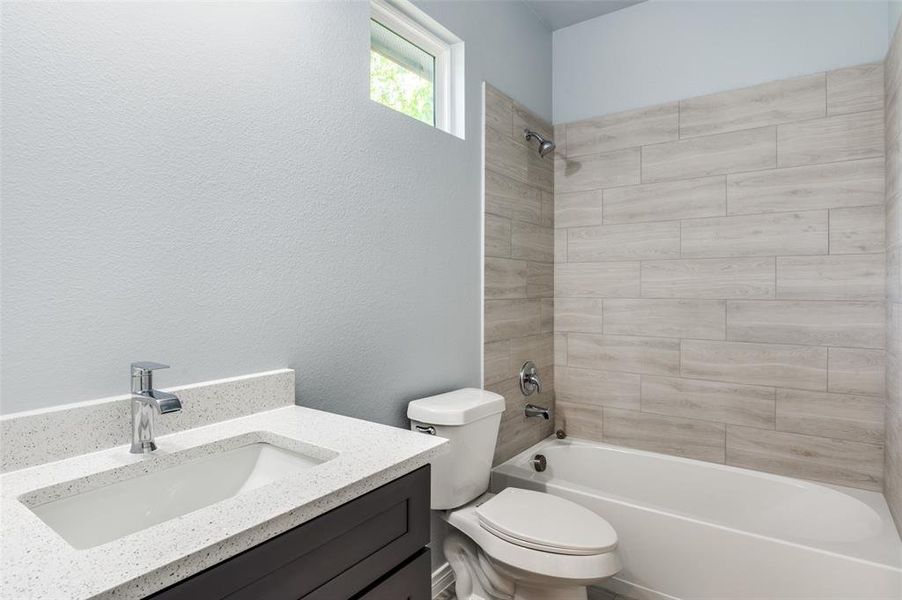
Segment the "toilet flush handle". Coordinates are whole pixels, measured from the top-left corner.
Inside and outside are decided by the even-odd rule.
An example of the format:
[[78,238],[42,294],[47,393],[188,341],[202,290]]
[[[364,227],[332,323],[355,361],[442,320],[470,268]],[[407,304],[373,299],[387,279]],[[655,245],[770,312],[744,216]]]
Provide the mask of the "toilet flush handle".
[[431,426],[417,425],[415,427],[417,431],[431,435],[435,435],[436,433],[435,427]]

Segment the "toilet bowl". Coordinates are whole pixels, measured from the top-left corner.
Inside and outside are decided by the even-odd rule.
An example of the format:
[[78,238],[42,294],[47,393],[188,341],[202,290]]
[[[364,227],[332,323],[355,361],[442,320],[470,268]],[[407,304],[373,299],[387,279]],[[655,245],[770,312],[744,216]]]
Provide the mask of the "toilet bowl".
[[598,515],[565,499],[540,492],[509,488],[496,495],[488,494],[461,508],[444,513],[444,519],[452,528],[443,545],[444,552],[455,574],[457,597],[462,600],[488,598],[527,600],[586,600],[586,586],[599,583],[621,570],[621,562],[616,551],[617,537],[612,527]]
[[432,509],[439,510],[451,529],[443,544],[443,550],[455,576],[455,587],[458,600],[587,600],[586,587],[603,581],[621,569],[616,532],[603,518],[583,507],[563,498],[537,491],[509,488],[495,494],[487,493],[496,437],[505,399],[494,393],[476,389],[465,389],[411,402],[407,410],[412,429],[448,438],[450,449],[432,463]]

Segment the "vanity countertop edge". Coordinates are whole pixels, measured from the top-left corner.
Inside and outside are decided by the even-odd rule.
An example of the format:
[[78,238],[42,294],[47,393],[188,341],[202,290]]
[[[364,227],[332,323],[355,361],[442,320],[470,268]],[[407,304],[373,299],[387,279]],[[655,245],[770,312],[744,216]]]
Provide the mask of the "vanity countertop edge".
[[[130,454],[126,445],[0,474],[0,532],[3,550],[0,554],[0,597],[40,599],[139,599],[165,588],[308,521],[427,464],[444,450],[445,439],[299,406],[288,406],[158,437],[159,451],[147,457]],[[93,548],[76,551],[18,499],[28,493],[172,453],[226,442],[234,437],[263,431],[337,452],[338,456],[306,471]]]

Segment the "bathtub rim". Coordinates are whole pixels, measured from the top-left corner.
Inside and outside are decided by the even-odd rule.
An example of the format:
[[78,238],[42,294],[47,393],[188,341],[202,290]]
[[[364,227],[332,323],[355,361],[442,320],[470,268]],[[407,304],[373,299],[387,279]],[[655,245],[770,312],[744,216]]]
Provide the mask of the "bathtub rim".
[[[843,486],[738,467],[622,446],[608,443],[569,436],[565,439],[558,439],[553,435],[543,439],[492,469],[491,490],[495,492],[495,474],[516,479],[527,480],[563,489],[600,496],[606,501],[656,513],[700,525],[718,529],[845,559],[888,570],[902,575],[902,540],[897,537],[899,554],[895,563],[880,561],[752,531],[668,510],[563,479],[556,480],[547,475],[528,468],[528,459],[543,448],[569,445],[599,447],[620,453],[638,455],[655,459],[701,466],[705,468],[749,475],[763,479],[798,485],[821,486],[850,496],[860,501],[877,512],[887,530],[897,533],[884,496],[879,492]],[[875,495],[881,502],[875,503]]]

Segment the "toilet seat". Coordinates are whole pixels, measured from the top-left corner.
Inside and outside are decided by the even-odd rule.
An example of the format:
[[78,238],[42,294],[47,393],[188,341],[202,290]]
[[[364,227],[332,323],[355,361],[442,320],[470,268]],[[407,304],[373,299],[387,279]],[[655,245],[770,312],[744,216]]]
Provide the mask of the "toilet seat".
[[[477,510],[498,496],[486,494],[470,504],[443,514],[449,524],[475,542],[482,552],[495,561],[523,574],[533,574],[570,585],[589,585],[617,573],[622,567],[616,548],[616,534],[614,534],[614,546],[604,552],[593,554],[567,554],[525,546],[522,539],[515,542],[510,540],[518,538],[511,536],[503,537],[482,526]],[[543,515],[550,522],[556,522],[556,515]],[[559,499],[570,504],[574,504],[564,499]],[[504,506],[503,501],[495,506]],[[602,519],[593,513],[593,518]]]
[[614,529],[600,516],[580,505],[560,497],[545,493],[517,488],[507,488],[477,507],[475,511],[481,526],[493,534],[515,545],[555,554],[574,555],[594,555],[609,552],[617,546],[617,535]]

